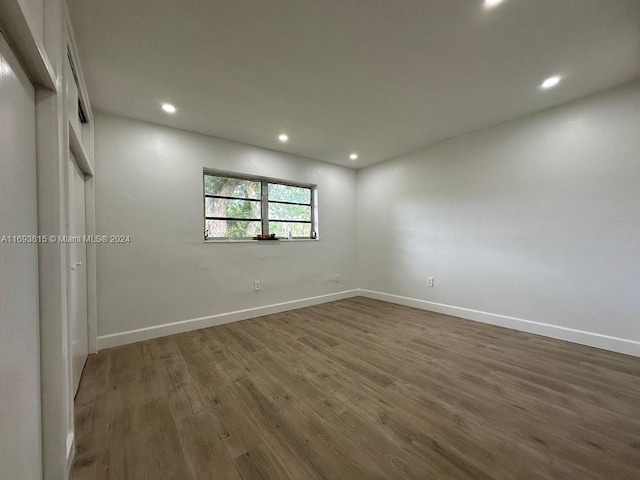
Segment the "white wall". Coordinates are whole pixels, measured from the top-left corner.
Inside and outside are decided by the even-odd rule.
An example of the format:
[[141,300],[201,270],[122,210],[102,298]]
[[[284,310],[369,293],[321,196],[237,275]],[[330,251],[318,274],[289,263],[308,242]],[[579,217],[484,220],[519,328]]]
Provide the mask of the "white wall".
[[[640,83],[636,83],[427,148],[359,171],[358,181],[359,268],[360,288],[405,297],[409,299],[377,295],[381,298],[640,355],[640,345],[523,321],[535,322],[640,342]],[[435,287],[427,288],[426,277],[435,277]],[[480,312],[451,309],[439,304],[476,310]],[[511,317],[496,317],[481,312]]]
[[[356,219],[356,172],[350,169],[264,149],[116,116],[100,113],[96,117],[95,141],[97,234],[131,235],[131,243],[97,246],[98,288],[98,333],[101,347],[142,338],[124,335],[106,340],[105,336],[177,322],[339,292],[357,288]],[[224,244],[203,242],[202,176],[204,167],[317,184],[319,193],[319,241]],[[261,280],[262,290],[256,293],[252,289],[255,279]],[[341,274],[341,283],[332,282],[335,273]],[[162,329],[150,336],[172,332]]]

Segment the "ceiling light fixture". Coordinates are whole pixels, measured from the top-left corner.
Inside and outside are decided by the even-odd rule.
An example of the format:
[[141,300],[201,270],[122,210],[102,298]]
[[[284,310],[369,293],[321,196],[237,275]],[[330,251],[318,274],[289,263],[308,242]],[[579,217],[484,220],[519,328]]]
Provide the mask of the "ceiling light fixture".
[[353,161],[358,159],[358,155],[356,153],[353,153],[350,155],[350,159]]
[[284,134],[280,134],[278,138],[281,143],[286,143],[288,140],[288,135]]
[[553,76],[548,78],[541,84],[541,88],[545,89],[549,89],[554,87],[558,85],[561,81],[561,77],[559,76]]
[[492,8],[498,5],[504,1],[502,0],[485,0],[484,4],[485,8]]
[[176,108],[172,104],[164,103],[163,105],[162,103],[162,108],[165,112],[170,113],[174,113],[176,112]]

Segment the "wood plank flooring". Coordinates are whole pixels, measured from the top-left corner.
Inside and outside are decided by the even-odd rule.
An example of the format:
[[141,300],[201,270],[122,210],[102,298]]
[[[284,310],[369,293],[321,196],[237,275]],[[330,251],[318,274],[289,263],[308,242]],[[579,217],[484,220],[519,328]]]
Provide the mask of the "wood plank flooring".
[[640,359],[360,297],[103,351],[89,358],[76,401],[77,453],[72,475],[75,480],[129,479],[133,480],[190,479],[250,480],[269,479],[399,479],[640,480]]

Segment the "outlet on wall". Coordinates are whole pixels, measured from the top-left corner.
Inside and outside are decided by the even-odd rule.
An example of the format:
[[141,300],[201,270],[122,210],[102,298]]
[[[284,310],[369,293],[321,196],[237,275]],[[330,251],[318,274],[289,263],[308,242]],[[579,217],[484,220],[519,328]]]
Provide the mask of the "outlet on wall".
[[260,291],[261,289],[261,285],[260,280],[255,280],[254,283],[254,290],[256,291]]
[[334,279],[335,282],[338,283],[341,281],[341,275],[339,274],[335,274]]
[[427,286],[429,287],[433,287],[434,285],[434,278],[432,277],[428,277],[427,280]]

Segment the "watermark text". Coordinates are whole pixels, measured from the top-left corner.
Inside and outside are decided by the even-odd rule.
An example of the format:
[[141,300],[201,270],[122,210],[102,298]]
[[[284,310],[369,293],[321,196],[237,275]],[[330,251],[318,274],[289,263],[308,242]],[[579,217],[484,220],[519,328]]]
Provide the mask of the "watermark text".
[[80,243],[93,244],[120,244],[131,243],[131,237],[128,235],[79,235],[75,236],[69,235],[2,235],[0,238],[0,244],[22,244],[45,243],[80,244]]

